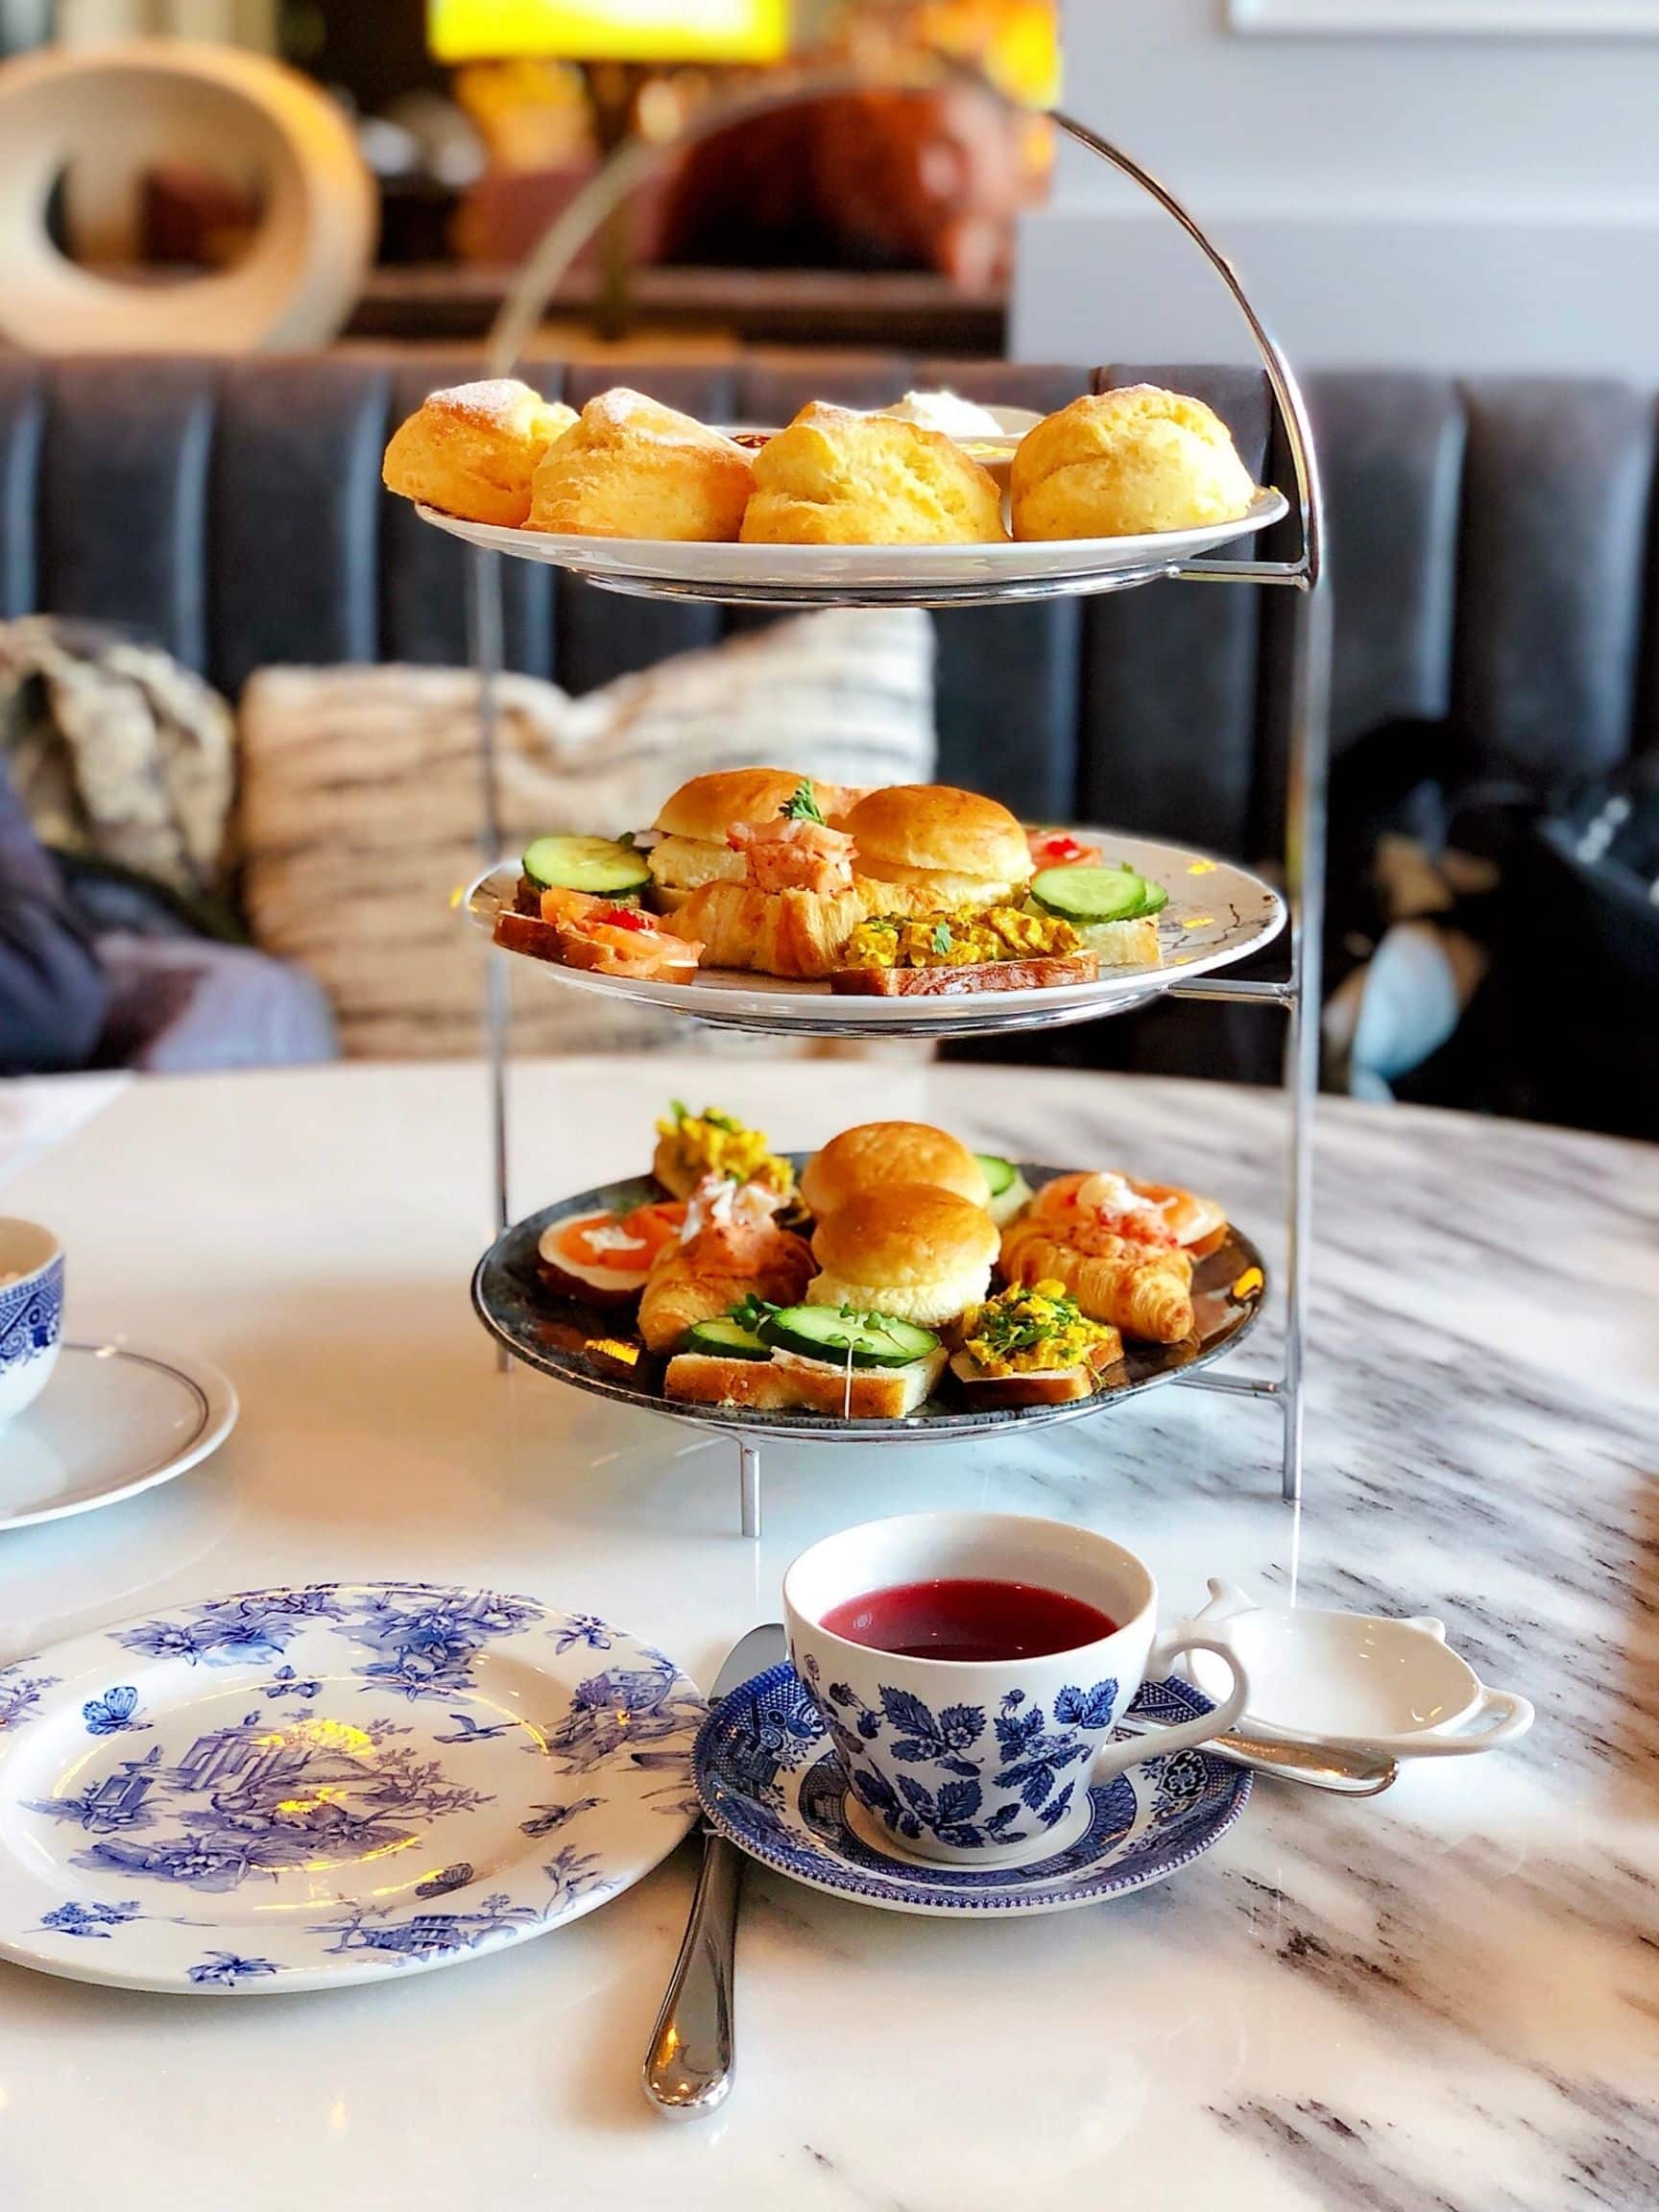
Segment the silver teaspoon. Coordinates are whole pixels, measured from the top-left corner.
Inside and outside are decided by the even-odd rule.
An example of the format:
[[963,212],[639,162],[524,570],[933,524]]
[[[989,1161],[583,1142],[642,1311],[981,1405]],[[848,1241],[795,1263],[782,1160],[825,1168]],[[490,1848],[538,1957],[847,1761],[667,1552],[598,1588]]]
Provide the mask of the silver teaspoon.
[[1312,1746],[1234,1733],[1213,1739],[1202,1747],[1233,1763],[1270,1776],[1334,1792],[1358,1796],[1372,1796],[1389,1789],[1398,1778],[1399,1767],[1393,1759],[1334,1746]]
[[[1201,1745],[1201,1750],[1265,1775],[1337,1793],[1358,1796],[1374,1796],[1388,1789],[1398,1779],[1399,1767],[1394,1760],[1338,1746],[1311,1746],[1236,1731],[1210,1739]],[[1130,1723],[1132,1732],[1150,1740],[1159,1733],[1155,1727],[1136,1728]]]

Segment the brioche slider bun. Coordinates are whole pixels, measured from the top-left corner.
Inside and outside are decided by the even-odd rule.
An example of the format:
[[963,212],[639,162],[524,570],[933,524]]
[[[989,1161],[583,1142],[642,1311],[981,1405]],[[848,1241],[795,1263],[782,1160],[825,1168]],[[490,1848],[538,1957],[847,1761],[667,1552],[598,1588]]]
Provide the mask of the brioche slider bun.
[[745,858],[727,844],[727,830],[736,823],[758,825],[777,818],[803,785],[811,781],[795,771],[765,766],[713,772],[693,779],[675,791],[661,807],[653,826],[662,836],[648,857],[660,906],[672,913],[692,891],[710,881],[743,879]]
[[856,842],[856,873],[897,893],[891,911],[928,911],[998,903],[1017,897],[1035,870],[1026,835],[1017,818],[998,803],[974,793],[939,785],[890,785],[871,792],[847,814],[844,827]]
[[951,1192],[978,1208],[989,1207],[989,1186],[975,1157],[954,1137],[933,1126],[904,1121],[884,1121],[861,1125],[842,1132],[811,1158],[801,1177],[801,1195],[809,1212],[821,1220],[862,1192],[894,1184],[921,1185]]
[[928,1328],[952,1319],[984,1297],[1000,1239],[985,1209],[953,1192],[928,1185],[890,1183],[858,1192],[818,1223],[811,1246],[821,1270],[808,1286],[806,1303],[844,1305],[861,1311],[878,1311]]

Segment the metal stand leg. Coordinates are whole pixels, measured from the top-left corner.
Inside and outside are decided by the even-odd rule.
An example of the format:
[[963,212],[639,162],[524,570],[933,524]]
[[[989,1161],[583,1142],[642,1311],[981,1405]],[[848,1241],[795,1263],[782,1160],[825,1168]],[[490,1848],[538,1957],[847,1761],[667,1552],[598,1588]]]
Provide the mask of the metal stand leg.
[[740,1455],[740,1486],[741,1534],[747,1539],[757,1540],[761,1532],[760,1448],[758,1441],[744,1437],[739,1439]]
[[1281,1492],[1287,1503],[1301,1498],[1304,1432],[1304,1371],[1311,1238],[1314,1119],[1319,1080],[1322,950],[1326,827],[1327,714],[1330,647],[1328,589],[1316,587],[1300,594],[1296,602],[1286,830],[1286,879],[1292,913],[1292,997],[1289,1003],[1285,1073],[1291,1108],[1286,1262],[1286,1329],[1283,1401],[1284,1433]]
[[[502,626],[499,556],[474,549],[469,560],[469,623],[472,655],[479,680],[480,850],[486,866],[500,858],[503,835],[500,819],[497,747],[499,672],[502,659]],[[486,953],[483,1023],[491,1098],[493,1176],[496,1234],[510,1223],[509,1145],[506,1074],[510,1020],[509,983],[505,961],[492,950]],[[498,1372],[507,1373],[512,1359],[504,1345],[497,1348]]]

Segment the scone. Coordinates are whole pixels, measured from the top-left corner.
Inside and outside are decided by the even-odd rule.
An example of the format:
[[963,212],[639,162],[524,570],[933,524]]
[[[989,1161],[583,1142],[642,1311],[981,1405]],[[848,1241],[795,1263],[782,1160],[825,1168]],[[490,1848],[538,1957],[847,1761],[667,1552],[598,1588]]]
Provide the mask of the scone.
[[1016,451],[1010,475],[1014,538],[1028,541],[1115,537],[1203,526],[1242,517],[1258,493],[1224,423],[1200,400],[1145,384],[1080,397],[1028,432]]
[[992,476],[949,437],[893,417],[865,414],[813,401],[758,451],[754,464],[755,490],[741,527],[745,543],[857,544],[883,545],[1006,541],[999,492]]
[[541,532],[661,541],[728,541],[736,540],[754,484],[750,454],[694,419],[620,386],[594,397],[535,475],[527,526]]
[[575,411],[561,403],[547,401],[521,381],[496,378],[434,392],[393,436],[383,459],[383,481],[392,492],[468,520],[512,527],[522,526],[530,510],[532,475],[551,445],[577,422]]

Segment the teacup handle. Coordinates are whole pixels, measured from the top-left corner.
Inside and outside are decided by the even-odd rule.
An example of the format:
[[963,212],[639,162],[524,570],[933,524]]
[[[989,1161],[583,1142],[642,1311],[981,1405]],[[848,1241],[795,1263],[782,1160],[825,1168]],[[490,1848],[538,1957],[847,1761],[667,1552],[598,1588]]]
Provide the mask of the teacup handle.
[[1093,1781],[1102,1781],[1148,1759],[1167,1756],[1201,1744],[1230,1729],[1246,1709],[1249,1694],[1247,1674],[1236,1652],[1222,1636],[1195,1633],[1190,1623],[1156,1640],[1147,1660],[1146,1679],[1159,1680],[1172,1671],[1174,1661],[1189,1651],[1203,1650],[1225,1662],[1233,1680],[1228,1696],[1212,1712],[1177,1725],[1150,1724],[1144,1735],[1104,1746],[1093,1771]]

